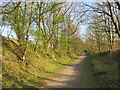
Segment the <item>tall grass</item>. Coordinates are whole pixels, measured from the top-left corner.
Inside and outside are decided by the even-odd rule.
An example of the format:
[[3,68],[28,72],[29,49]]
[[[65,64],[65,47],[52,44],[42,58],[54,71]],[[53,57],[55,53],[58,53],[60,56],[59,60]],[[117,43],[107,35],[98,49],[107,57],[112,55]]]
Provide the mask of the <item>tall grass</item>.
[[86,63],[84,67],[84,68],[86,75],[85,73],[86,80],[85,78],[85,83],[88,83],[84,85],[84,87],[95,88],[118,88],[119,86],[119,75],[118,77],[119,70],[118,68],[120,59],[119,54],[120,56],[120,50],[118,50],[114,52],[104,52],[100,54],[88,55],[90,56],[86,57],[85,62]]

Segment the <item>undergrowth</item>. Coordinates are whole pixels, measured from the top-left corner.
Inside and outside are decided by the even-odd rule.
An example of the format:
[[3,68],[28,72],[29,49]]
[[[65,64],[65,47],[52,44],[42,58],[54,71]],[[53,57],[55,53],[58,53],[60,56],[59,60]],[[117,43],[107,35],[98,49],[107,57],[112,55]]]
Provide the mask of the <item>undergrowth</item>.
[[86,64],[84,66],[85,74],[86,72],[85,77],[86,77],[85,82],[86,83],[84,87],[93,88],[118,88],[119,86],[119,78],[118,74],[119,72],[118,65],[120,60],[119,56],[120,54],[120,50],[118,50],[114,52],[110,52],[108,53],[104,52],[100,54],[98,54],[90,55],[86,57],[85,62]]
[[2,83],[2,87],[5,88],[44,88],[48,80],[51,80],[52,77],[56,75],[56,73],[62,70],[65,66],[70,65],[72,61],[78,57],[75,55],[73,55],[70,57],[66,55],[67,56],[63,56],[59,57],[56,53],[51,50],[50,54],[44,54],[36,51],[35,53],[32,49],[28,49],[26,57],[27,63],[27,65],[23,65],[19,63],[15,55],[7,50],[8,49],[4,47],[2,66]]

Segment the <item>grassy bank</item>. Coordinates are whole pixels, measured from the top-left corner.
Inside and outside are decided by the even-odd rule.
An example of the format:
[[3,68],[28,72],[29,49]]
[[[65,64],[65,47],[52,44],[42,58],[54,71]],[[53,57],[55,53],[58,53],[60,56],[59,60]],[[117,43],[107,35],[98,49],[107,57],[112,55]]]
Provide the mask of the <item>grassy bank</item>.
[[71,64],[77,57],[78,56],[72,55],[71,57],[66,55],[67,56],[61,56],[61,57],[55,53],[55,52],[51,50],[49,55],[44,54],[37,52],[35,52],[29,49],[27,53],[27,60],[30,61],[26,64],[28,65],[20,64],[16,61],[18,61],[15,55],[11,53],[8,49],[4,47],[3,50],[3,63],[2,67],[3,82],[2,84],[3,88],[45,88],[43,87],[47,84],[45,83],[57,74],[56,73],[62,70],[66,66]]
[[100,54],[96,54],[87,56],[85,60],[84,70],[85,74],[85,78],[84,80],[83,87],[94,88],[117,88],[119,86],[118,69],[118,64],[120,60],[119,56],[120,54],[120,50],[117,50],[117,51],[110,53],[111,52],[107,53],[109,52],[104,52]]

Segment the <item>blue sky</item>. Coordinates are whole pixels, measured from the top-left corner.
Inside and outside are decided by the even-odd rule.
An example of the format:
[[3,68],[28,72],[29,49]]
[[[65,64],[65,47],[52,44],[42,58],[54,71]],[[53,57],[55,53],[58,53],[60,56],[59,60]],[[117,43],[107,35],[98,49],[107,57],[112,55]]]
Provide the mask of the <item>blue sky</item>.
[[[13,35],[14,38],[16,39],[16,35],[12,30],[11,34],[10,33],[11,30],[10,27],[5,27],[3,32],[2,35],[7,37],[9,34],[12,35],[12,36],[10,36],[11,39]],[[78,32],[80,36],[80,37],[84,37],[84,35],[86,32],[87,25],[81,25],[78,30]],[[0,28],[1,30],[1,25]],[[1,32],[3,29],[2,27],[2,29]]]
[[[10,27],[5,27],[3,32],[2,35],[7,37],[10,34],[10,38],[13,38],[14,37],[16,39],[16,34],[12,31],[11,34],[10,34],[11,28]],[[87,25],[83,24],[83,25],[80,25],[79,29],[78,29],[78,33],[79,33],[80,37],[84,37],[84,35],[83,34],[85,34],[86,31]],[[1,28],[1,25],[0,28],[1,30],[0,30],[0,34],[3,29],[3,28]],[[11,36],[11,35],[13,35]],[[13,36],[13,37],[12,37]]]
[[[14,37],[16,39],[16,34],[13,32],[10,27],[6,27],[5,28],[0,26],[0,29],[1,29],[0,33],[1,33],[1,31],[3,31],[2,34],[2,35],[7,37],[10,34],[10,38],[13,38]],[[4,31],[3,30],[4,29]],[[11,35],[13,35],[11,36]],[[12,37],[12,36],[14,36]]]

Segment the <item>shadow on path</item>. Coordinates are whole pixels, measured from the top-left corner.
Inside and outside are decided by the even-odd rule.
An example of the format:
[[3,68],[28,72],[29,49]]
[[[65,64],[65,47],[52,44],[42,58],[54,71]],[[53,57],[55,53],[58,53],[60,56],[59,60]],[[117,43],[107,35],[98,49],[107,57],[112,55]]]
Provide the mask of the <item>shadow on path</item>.
[[[79,59],[78,58],[75,62],[74,61],[72,65],[68,66],[66,66],[66,70],[65,68],[62,72],[56,74],[59,74],[54,78],[53,78],[50,80],[49,81],[46,87],[47,88],[79,88],[83,87],[81,86],[83,79],[83,73],[82,69],[84,62],[84,60],[85,56],[80,56]],[[53,72],[49,72],[47,73],[51,73]]]

